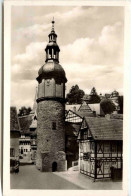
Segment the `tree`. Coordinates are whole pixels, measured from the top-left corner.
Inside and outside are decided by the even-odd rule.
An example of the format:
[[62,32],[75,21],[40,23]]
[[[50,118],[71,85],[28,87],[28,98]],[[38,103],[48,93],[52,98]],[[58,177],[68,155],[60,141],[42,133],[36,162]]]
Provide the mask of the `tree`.
[[83,90],[79,89],[79,86],[77,85],[73,86],[72,86],[69,92],[66,97],[69,104],[81,104],[82,103],[82,99],[85,94]]
[[19,109],[18,117],[19,116],[29,115],[31,111],[31,107],[26,108],[25,106],[22,106],[21,109]]
[[111,100],[107,99],[103,99],[100,103],[102,109],[105,114],[111,114],[116,108],[114,104]]
[[87,104],[100,103],[101,100],[99,95],[97,93],[95,88],[94,86],[91,90],[90,94],[88,95],[86,95],[82,98],[84,98],[84,102],[85,100]]
[[118,103],[120,108],[119,113],[119,114],[123,114],[123,96],[119,96],[118,99]]
[[101,100],[96,91],[95,87],[93,87],[89,96],[90,100],[89,98],[89,103],[100,103]]

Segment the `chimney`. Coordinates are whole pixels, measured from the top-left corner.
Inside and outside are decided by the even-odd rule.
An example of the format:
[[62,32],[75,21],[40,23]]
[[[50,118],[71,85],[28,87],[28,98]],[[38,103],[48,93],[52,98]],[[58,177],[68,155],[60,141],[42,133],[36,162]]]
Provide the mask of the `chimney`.
[[74,106],[73,109],[74,112],[76,112],[76,106]]

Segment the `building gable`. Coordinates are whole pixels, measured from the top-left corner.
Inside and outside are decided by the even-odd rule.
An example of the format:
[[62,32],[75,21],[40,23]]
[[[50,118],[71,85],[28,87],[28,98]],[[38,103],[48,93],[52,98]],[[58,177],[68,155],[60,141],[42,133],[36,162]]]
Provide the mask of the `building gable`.
[[84,118],[81,125],[78,136],[78,141],[80,139],[84,140],[83,139],[85,140],[90,138],[91,139],[92,138],[92,134],[91,133],[88,125],[85,119],[86,118]]
[[65,122],[66,121],[67,122],[78,123],[82,122],[82,119],[83,117],[74,112],[70,110],[69,110],[66,116]]

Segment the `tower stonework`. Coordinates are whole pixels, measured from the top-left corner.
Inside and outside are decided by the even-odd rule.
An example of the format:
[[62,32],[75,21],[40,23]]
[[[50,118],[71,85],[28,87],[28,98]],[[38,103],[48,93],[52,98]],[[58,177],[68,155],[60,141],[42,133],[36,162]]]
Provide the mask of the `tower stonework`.
[[39,70],[37,79],[38,83],[38,97],[37,101],[38,105],[37,112],[37,150],[36,167],[42,171],[46,172],[55,171],[65,171],[67,168],[67,164],[65,152],[65,84],[67,81],[64,69],[62,67],[59,63],[59,54],[60,50],[56,40],[57,36],[54,29],[54,21],[52,21],[52,27],[51,32],[49,35],[49,42],[46,47],[45,52],[46,50],[46,58],[45,63]]

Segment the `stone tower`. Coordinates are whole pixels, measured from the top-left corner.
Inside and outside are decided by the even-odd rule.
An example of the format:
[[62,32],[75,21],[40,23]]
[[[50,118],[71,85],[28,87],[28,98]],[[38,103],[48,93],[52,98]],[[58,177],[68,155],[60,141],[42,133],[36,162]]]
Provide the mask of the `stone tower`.
[[64,69],[62,67],[59,63],[59,54],[60,50],[57,44],[57,36],[54,29],[54,19],[52,22],[52,27],[51,32],[48,36],[49,38],[49,42],[45,48],[46,56],[45,64],[39,69],[37,78],[38,84],[38,97],[37,101],[38,105],[37,112],[37,150],[36,167],[42,171],[46,172],[55,171],[65,171],[67,167],[65,152],[65,84],[67,81]]

